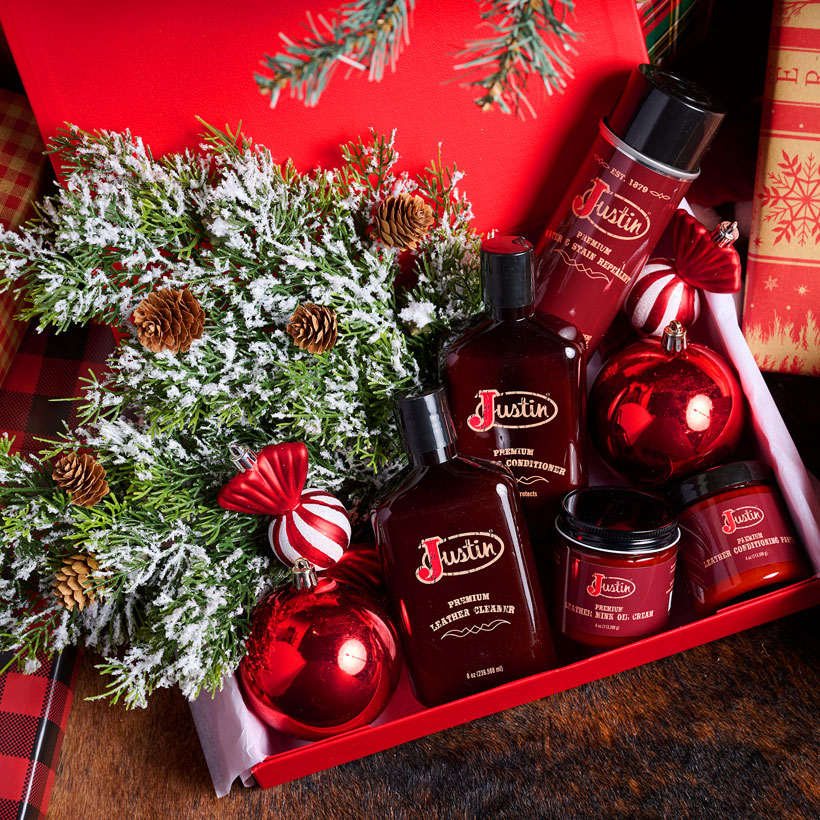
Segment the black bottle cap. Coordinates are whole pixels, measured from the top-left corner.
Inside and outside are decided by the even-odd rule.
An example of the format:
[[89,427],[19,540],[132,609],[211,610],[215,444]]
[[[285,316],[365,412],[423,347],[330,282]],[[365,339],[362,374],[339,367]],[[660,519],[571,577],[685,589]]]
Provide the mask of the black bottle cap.
[[655,161],[685,172],[696,172],[702,158],[726,113],[723,104],[693,83],[657,66],[642,63],[633,70],[625,88],[605,123],[614,135],[636,151]]
[[735,487],[749,484],[774,483],[774,474],[770,467],[761,461],[740,461],[718,466],[690,477],[669,491],[670,500],[679,508],[686,507],[700,499]]
[[400,427],[410,456],[433,452],[443,451],[454,446],[456,439],[455,429],[444,389],[440,387],[415,395],[402,397],[398,402],[398,412]]
[[498,236],[483,240],[481,247],[481,278],[484,303],[491,312],[495,309],[524,307],[532,304],[534,300],[534,250],[532,244],[521,236]]

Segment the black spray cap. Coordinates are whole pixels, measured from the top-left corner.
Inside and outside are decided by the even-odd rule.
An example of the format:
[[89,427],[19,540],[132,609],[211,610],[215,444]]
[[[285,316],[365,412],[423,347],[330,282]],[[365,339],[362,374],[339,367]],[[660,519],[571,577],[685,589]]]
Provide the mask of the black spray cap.
[[481,248],[481,277],[484,303],[490,311],[501,308],[516,308],[528,306],[534,302],[534,252],[532,244],[521,236],[498,236],[483,240]]
[[399,421],[408,452],[411,456],[444,450],[454,445],[456,440],[455,429],[444,389],[439,387],[420,394],[401,398],[397,405]]
[[642,64],[633,69],[625,88],[605,123],[614,135],[636,151],[655,161],[685,172],[697,171],[702,158],[726,113],[723,104],[695,84],[657,66]]

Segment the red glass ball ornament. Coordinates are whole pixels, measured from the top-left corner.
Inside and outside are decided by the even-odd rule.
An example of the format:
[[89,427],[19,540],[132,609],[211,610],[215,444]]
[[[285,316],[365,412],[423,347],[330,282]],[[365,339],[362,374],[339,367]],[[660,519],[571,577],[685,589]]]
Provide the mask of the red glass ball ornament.
[[300,559],[292,571],[293,585],[272,591],[254,610],[246,655],[238,668],[243,691],[251,709],[264,721],[275,728],[306,739],[320,739],[369,724],[383,711],[398,681],[401,668],[401,654],[396,632],[383,608],[360,589],[331,578],[317,578],[310,563]]
[[724,462],[736,447],[742,431],[745,414],[744,399],[739,383],[727,364],[718,354],[706,346],[686,343],[686,331],[679,322],[671,322],[660,339],[649,338],[633,343],[607,361],[596,379],[590,395],[588,415],[592,439],[604,460],[617,472],[640,484],[653,485],[662,484]]

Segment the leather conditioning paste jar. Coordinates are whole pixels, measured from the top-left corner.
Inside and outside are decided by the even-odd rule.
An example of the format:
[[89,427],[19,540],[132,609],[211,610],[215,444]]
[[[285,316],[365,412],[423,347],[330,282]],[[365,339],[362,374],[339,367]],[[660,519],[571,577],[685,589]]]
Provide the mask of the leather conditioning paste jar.
[[728,603],[767,587],[788,583],[808,577],[811,573],[770,468],[760,461],[741,461],[720,466],[692,476],[672,490],[672,502],[678,505],[682,533],[681,557],[688,586],[699,614],[707,614]]
[[558,537],[555,549],[555,582],[556,622],[563,635],[576,642],[602,648],[617,647],[661,630],[668,620],[674,583],[679,527],[672,508],[659,496],[625,487],[598,487],[576,489],[565,496],[556,523]]

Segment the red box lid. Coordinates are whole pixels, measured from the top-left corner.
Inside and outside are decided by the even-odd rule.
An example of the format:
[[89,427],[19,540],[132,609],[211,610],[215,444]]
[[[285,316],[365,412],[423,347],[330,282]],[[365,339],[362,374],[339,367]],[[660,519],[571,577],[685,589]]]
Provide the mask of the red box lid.
[[[575,76],[564,93],[548,96],[539,79],[531,79],[526,91],[538,119],[482,111],[472,102],[479,92],[461,87],[454,54],[469,40],[486,35],[475,0],[418,3],[408,45],[398,60],[396,73],[386,72],[382,82],[370,82],[356,69],[348,80],[341,66],[316,108],[309,109],[285,92],[274,111],[253,80],[265,54],[280,51],[279,31],[297,39],[303,32],[307,3],[248,0],[242,3],[143,2],[127,3],[89,0],[80,6],[55,0],[0,0],[0,18],[43,135],[49,139],[66,120],[86,129],[131,130],[150,145],[155,155],[197,146],[201,130],[195,114],[218,127],[242,121],[244,132],[270,148],[278,160],[292,157],[301,169],[340,164],[338,146],[372,127],[389,134],[395,127],[403,168],[413,172],[430,162],[441,142],[445,163],[455,162],[467,175],[465,185],[475,208],[477,229],[541,228],[594,136],[598,118],[609,112],[632,65],[646,61],[646,50],[634,0],[579,4],[569,25],[584,36],[567,55]],[[339,3],[310,3],[312,13],[324,13]]]

